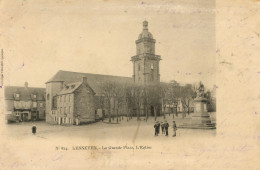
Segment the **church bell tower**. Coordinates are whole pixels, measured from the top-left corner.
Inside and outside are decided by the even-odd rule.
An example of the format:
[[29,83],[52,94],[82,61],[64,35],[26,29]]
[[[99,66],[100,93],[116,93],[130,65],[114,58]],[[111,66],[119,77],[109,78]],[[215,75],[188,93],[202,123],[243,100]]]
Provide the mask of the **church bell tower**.
[[153,39],[153,35],[148,31],[148,22],[144,20],[143,25],[143,30],[141,34],[139,34],[138,40],[134,41],[136,42],[136,55],[130,58],[133,64],[133,79],[134,83],[141,84],[145,84],[158,83],[160,82],[159,63],[161,59],[161,56],[157,55],[155,55],[155,45],[156,41],[157,40]]

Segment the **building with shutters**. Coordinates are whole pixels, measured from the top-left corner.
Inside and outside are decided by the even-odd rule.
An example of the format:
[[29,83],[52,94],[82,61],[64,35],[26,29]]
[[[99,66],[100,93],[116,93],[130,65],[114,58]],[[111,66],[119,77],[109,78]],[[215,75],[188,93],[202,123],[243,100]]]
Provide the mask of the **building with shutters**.
[[40,120],[44,120],[45,118],[45,88],[29,87],[27,82],[25,82],[25,86],[24,87],[12,86],[5,86],[4,92],[5,98],[6,120],[9,122],[18,122],[25,121]]

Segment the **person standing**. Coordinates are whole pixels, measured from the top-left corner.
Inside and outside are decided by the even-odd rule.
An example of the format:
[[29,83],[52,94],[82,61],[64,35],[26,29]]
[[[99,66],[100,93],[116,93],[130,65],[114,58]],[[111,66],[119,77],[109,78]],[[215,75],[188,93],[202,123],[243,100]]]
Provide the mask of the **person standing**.
[[154,125],[155,132],[155,136],[158,136],[158,130],[157,129],[158,125],[156,121]]
[[160,124],[158,120],[157,123],[157,137],[160,132]]
[[175,121],[173,121],[173,137],[177,136],[176,135],[176,133],[177,127]]
[[162,134],[166,133],[165,132],[165,129],[164,122],[161,122],[161,126]]
[[36,129],[37,131],[36,125],[33,125],[32,128],[32,132],[34,136],[36,133]]
[[168,135],[168,129],[169,125],[167,121],[165,119],[164,127],[166,134],[167,137]]

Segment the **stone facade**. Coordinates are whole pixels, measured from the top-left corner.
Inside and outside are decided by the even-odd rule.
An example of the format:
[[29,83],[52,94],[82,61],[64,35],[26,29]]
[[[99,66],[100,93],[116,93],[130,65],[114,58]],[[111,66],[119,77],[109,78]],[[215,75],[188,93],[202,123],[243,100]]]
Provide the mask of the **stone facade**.
[[30,121],[35,120],[44,120],[45,118],[45,88],[41,88],[29,87],[27,82],[25,82],[25,86],[24,87],[12,86],[5,86],[5,99],[6,119],[9,122],[11,122]]
[[53,82],[47,82],[46,85],[46,122],[52,122],[53,116],[52,116],[54,111],[55,113],[55,108],[53,108],[53,99],[54,99],[53,97],[57,95],[62,89],[64,81],[55,81]]
[[136,56],[131,57],[131,60],[133,64],[133,82],[141,84],[156,83],[160,82],[159,63],[160,59],[161,61],[161,56],[157,55],[155,55],[155,46],[156,40],[155,40],[150,32],[148,32],[148,22],[144,20],[143,25],[143,31],[139,36],[137,41],[136,39]]
[[95,109],[94,96],[95,94],[91,88],[85,85],[83,85],[75,91],[75,100],[74,104],[75,108],[74,109],[75,117],[79,119],[80,121],[80,123],[94,122],[95,120]]
[[64,84],[62,89],[54,96],[52,98],[52,104],[51,109],[52,109],[49,114],[49,118],[46,122],[51,123],[62,125],[71,125],[75,124],[78,125],[83,123],[94,122],[95,120],[95,102],[94,97],[95,93],[92,88],[88,85],[86,77],[82,77],[82,81],[81,82],[77,82],[66,84]]
[[[108,113],[109,109],[112,116],[116,116],[116,113],[121,112],[120,114],[126,114],[132,112],[126,106],[122,106],[118,107],[116,103],[111,101],[112,103],[109,108],[107,103],[100,104],[100,100],[105,101],[103,91],[103,85],[109,82],[115,82],[122,85],[134,83],[141,84],[156,83],[160,82],[159,66],[159,62],[162,58],[158,55],[155,55],[155,42],[156,42],[151,33],[148,32],[148,22],[144,20],[143,25],[143,32],[139,36],[137,41],[136,39],[136,54],[138,55],[132,57],[131,61],[133,62],[133,71],[134,73],[133,78],[127,77],[112,76],[106,75],[101,75],[85,73],[81,73],[65,71],[58,71],[50,80],[46,82],[46,122],[53,123],[62,122],[59,117],[67,119],[65,115],[61,115],[60,107],[69,107],[71,106],[63,106],[61,103],[57,102],[57,106],[55,106],[55,101],[59,101],[59,97],[64,94],[63,92],[67,85],[72,83],[79,82],[83,77],[87,77],[88,81],[87,83],[89,88],[93,89],[94,95],[88,93],[88,88],[80,88],[75,91],[71,92],[72,97],[73,95],[74,105],[70,108],[73,108],[73,113],[74,117],[68,117],[69,121],[73,118],[73,122],[77,116],[81,119],[81,122],[91,121],[95,121],[96,117],[102,117]],[[151,114],[153,114],[155,106],[150,106],[151,110]],[[158,99],[158,103],[156,105],[160,106],[160,99]],[[157,111],[158,115],[160,111]],[[156,107],[159,110],[159,107]]]

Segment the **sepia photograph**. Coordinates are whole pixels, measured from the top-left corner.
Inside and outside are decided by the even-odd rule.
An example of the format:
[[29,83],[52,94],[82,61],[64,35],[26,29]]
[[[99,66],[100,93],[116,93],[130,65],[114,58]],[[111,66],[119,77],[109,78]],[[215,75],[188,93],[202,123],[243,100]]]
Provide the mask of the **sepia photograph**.
[[[1,18],[0,38],[1,44],[1,91],[2,123],[3,146],[6,146],[5,158],[0,159],[5,169],[104,169],[132,169],[239,169],[238,164],[215,162],[216,157],[221,155],[224,144],[222,140],[227,119],[223,119],[223,114],[228,115],[223,106],[225,92],[222,80],[223,70],[233,67],[231,60],[222,59],[223,49],[218,42],[218,13],[216,0],[128,1],[106,0],[102,1],[86,0],[73,0],[55,1],[47,0],[33,1],[29,0],[9,1],[2,0],[0,4]],[[248,145],[239,145],[231,150],[235,152],[247,150]],[[155,163],[156,156],[166,157],[160,164]],[[14,159],[8,159],[12,154],[16,155]],[[231,58],[237,52],[230,52]],[[121,158],[122,162],[114,163]],[[252,163],[251,170],[256,167]],[[133,159],[132,164],[127,158]],[[227,107],[233,108],[233,103]],[[71,163],[77,159],[77,164]],[[226,8],[221,8],[225,13]],[[259,136],[254,138],[259,141]]]

